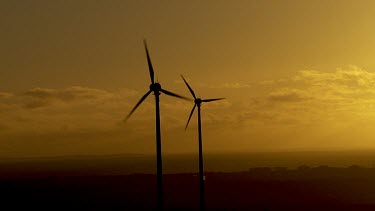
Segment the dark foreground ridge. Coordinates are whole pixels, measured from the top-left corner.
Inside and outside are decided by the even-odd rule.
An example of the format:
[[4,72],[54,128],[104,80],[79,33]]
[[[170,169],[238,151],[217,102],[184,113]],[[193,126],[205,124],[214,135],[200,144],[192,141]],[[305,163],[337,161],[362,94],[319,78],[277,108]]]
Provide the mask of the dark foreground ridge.
[[[375,168],[364,168],[357,166],[353,166],[346,168],[337,168],[322,166],[311,168],[306,166],[302,166],[297,169],[277,168],[253,168],[248,171],[228,173],[212,172],[206,173],[206,206],[208,210],[375,210]],[[67,171],[61,172],[34,171],[21,175],[3,174],[0,181],[1,199],[1,207],[6,207],[10,210],[129,210],[153,210],[156,206],[156,176],[151,174],[111,175],[87,174]],[[199,179],[197,174],[184,173],[182,174],[168,174],[164,175],[165,205],[166,210],[197,210],[199,206]]]

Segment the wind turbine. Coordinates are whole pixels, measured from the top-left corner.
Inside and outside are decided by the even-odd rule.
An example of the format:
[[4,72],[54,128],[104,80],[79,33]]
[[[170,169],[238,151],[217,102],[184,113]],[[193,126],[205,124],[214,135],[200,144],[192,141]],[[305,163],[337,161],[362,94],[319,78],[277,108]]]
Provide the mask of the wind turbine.
[[162,167],[161,144],[160,116],[159,101],[159,96],[161,92],[167,95],[183,99],[188,100],[188,98],[181,96],[161,88],[160,84],[154,80],[154,72],[147,46],[146,40],[144,40],[144,44],[147,57],[148,64],[151,83],[149,87],[149,91],[144,95],[130,112],[127,116],[124,121],[128,120],[129,118],[142,102],[147,98],[149,94],[153,92],[155,96],[156,119],[156,144],[157,166],[157,209],[162,211],[163,207],[163,190]]
[[198,127],[199,147],[199,175],[200,183],[199,181],[200,187],[200,210],[204,210],[205,206],[204,197],[204,176],[203,163],[202,142],[201,121],[201,106],[202,102],[210,102],[225,99],[225,98],[204,99],[202,100],[201,98],[197,98],[194,92],[185,79],[181,74],[181,76],[184,81],[190,92],[194,98],[194,105],[192,109],[187,123],[185,129],[186,130],[196,107],[198,107]]

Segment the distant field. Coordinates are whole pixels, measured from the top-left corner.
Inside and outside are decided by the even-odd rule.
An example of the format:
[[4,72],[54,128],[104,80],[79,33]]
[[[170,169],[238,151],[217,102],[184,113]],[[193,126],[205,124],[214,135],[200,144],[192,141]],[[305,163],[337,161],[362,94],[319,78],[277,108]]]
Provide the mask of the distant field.
[[[32,172],[39,173],[46,172],[60,174],[63,172],[69,172],[69,174],[97,174],[104,175],[140,173],[147,173],[151,174],[155,173],[155,155],[109,155],[107,156],[81,156],[59,157],[35,158],[4,158],[0,159],[0,177],[8,175],[19,176],[23,174]],[[219,153],[215,154],[211,153],[206,153],[204,157],[204,164],[206,171],[215,172],[231,172],[246,171],[250,168],[259,167],[285,167],[294,169],[300,166],[305,165],[312,167],[323,165],[334,167],[347,167],[353,165],[357,165],[365,167],[375,167],[375,151],[342,151],[338,152],[277,152],[255,153]],[[195,154],[187,154],[183,155],[163,155],[163,169],[164,173],[189,173],[198,171],[198,156]]]

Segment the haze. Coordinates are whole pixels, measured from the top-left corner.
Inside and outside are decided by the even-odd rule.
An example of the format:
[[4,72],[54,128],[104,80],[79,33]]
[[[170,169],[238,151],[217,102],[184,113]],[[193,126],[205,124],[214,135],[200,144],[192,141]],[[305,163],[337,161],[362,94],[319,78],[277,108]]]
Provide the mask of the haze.
[[[225,101],[202,105],[204,152],[225,152],[374,149],[375,97],[375,33],[373,22],[375,18],[375,1],[369,1],[226,1],[82,1],[18,1],[2,0],[0,4],[0,125],[0,156],[5,157],[20,157],[130,153],[143,154],[155,154],[154,104],[152,96],[136,111],[125,125],[122,121],[141,96],[148,90],[149,82],[147,63],[142,40],[147,39],[157,79],[167,89],[186,96],[191,96],[179,75],[183,73],[198,96],[206,98],[227,97]],[[183,130],[193,104],[161,95],[161,119],[164,154],[197,152],[196,115],[192,118],[188,131]]]

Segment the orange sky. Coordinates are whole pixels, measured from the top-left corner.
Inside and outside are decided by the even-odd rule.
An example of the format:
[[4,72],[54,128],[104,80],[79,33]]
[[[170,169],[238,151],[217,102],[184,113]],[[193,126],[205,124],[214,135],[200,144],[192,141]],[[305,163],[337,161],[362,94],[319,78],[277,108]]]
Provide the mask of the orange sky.
[[[148,90],[149,82],[147,64],[142,41],[146,37],[157,78],[166,89],[189,97],[189,93],[179,75],[183,73],[197,94],[203,98],[226,97],[225,101],[203,105],[202,111],[204,152],[227,151],[259,151],[375,148],[375,134],[372,126],[375,122],[375,33],[373,22],[375,18],[375,1],[193,1],[185,2],[153,1],[104,1],[95,3],[81,0],[69,1],[14,1],[6,0],[0,2],[0,108],[0,156],[45,156],[77,154],[155,153],[154,105],[152,96],[137,110],[126,125],[121,122],[142,95]],[[193,104],[161,96],[161,109],[163,153],[197,152],[196,115],[185,133],[184,127]]]

